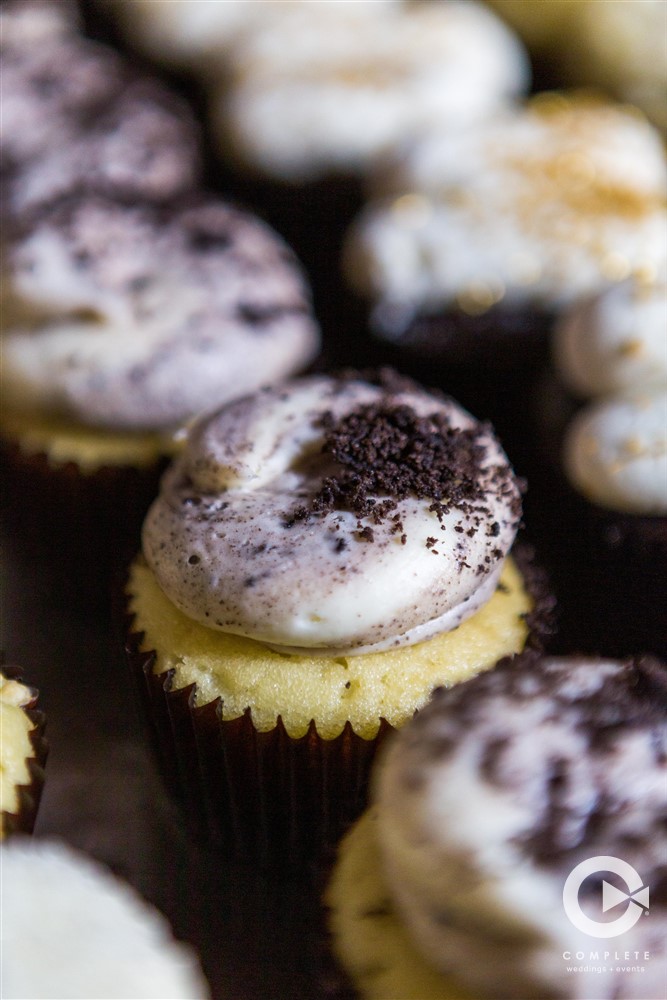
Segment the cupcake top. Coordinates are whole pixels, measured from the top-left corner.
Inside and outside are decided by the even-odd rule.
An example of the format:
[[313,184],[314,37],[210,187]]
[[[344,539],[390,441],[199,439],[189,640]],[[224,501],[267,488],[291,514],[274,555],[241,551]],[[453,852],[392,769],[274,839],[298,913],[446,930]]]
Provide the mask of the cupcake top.
[[34,691],[18,681],[0,673],[0,731],[2,735],[0,742],[0,813],[2,820],[0,827],[0,841],[8,831],[5,816],[17,817],[19,821],[22,807],[20,789],[29,787],[34,779],[28,761],[37,759],[37,750],[33,743],[33,736],[36,725],[32,710],[36,703],[36,695]]
[[91,426],[143,430],[164,430],[267,382],[294,372],[311,359],[317,348],[318,336],[304,279],[289,249],[267,226],[255,218],[214,199],[166,208],[128,207],[95,196],[83,196],[41,211],[12,241],[8,251],[2,377],[3,400],[7,408],[65,417]]
[[363,212],[350,235],[347,258],[350,279],[387,312],[435,311],[453,305],[475,316],[504,301],[510,304],[535,303],[550,311],[633,275],[650,282],[664,273],[667,256],[667,170],[660,136],[637,112],[577,95],[545,94],[534,98],[526,107],[450,135],[436,132],[414,144],[378,184],[382,197]]
[[214,112],[223,145],[250,166],[282,180],[298,182],[333,173],[364,172],[372,159],[427,128],[460,126],[490,114],[528,86],[528,64],[520,44],[490,11],[469,0],[463,2],[415,4],[382,12],[382,17],[361,17],[355,3],[331,16],[317,4],[300,4],[248,35],[234,53],[231,86]]
[[200,177],[199,134],[188,106],[154,78],[130,74],[119,92],[99,108],[91,121],[69,120],[70,133],[64,142],[59,142],[10,172],[3,209],[15,217],[20,217],[71,192],[95,192],[123,200],[165,202],[194,187]]
[[554,353],[557,370],[568,388],[581,397],[592,397],[633,388],[667,382],[667,285],[666,281],[646,284],[634,281],[626,281],[612,286],[593,298],[574,305],[556,326],[554,340]]
[[574,418],[567,430],[563,450],[565,471],[572,483],[586,498],[603,507],[634,514],[667,515],[667,385],[663,384],[652,388],[636,388],[589,405]]
[[[667,935],[665,860],[667,853],[667,667],[650,657],[626,662],[575,657],[541,658],[520,656],[447,692],[443,691],[394,739],[377,775],[378,837],[387,885],[414,943],[428,961],[485,996],[633,997],[659,995]],[[590,950],[592,934],[604,919],[603,878],[613,881],[604,864],[617,858],[636,870],[633,884],[617,883],[629,893],[650,886],[650,919],[640,918],[649,901],[647,890],[630,904],[618,949],[651,953],[645,975],[636,984],[642,992],[627,992],[627,977],[611,963],[588,983],[566,973],[563,951]],[[567,916],[562,894],[570,872],[592,857],[594,863],[579,892],[581,920],[573,923]]]
[[3,165],[17,166],[64,142],[94,119],[100,108],[105,106],[119,90],[128,72],[121,57],[108,47],[84,38],[75,31],[63,12],[67,9],[60,4],[21,4],[2,6],[2,119],[0,126]]
[[80,36],[56,4],[30,4],[9,6],[2,14],[3,102],[2,132],[3,212],[20,216],[71,191],[92,190],[124,198],[164,201],[193,186],[200,173],[198,130],[188,106],[156,80],[136,73],[112,50]]
[[191,948],[176,942],[164,917],[137,896],[134,891],[96,863],[56,842],[15,840],[1,848],[3,884],[3,957],[0,992],[6,997],[65,997],[84,1000],[112,997],[122,1000],[205,1000],[211,995]]
[[187,615],[209,627],[257,639],[283,649],[364,652],[415,643],[457,626],[492,596],[522,513],[518,486],[506,458],[488,426],[479,423],[450,399],[430,394],[407,380],[382,373],[374,384],[357,376],[309,378],[267,389],[224,408],[194,428],[184,452],[163,479],[161,495],[150,510],[144,526],[144,553],[164,592]]

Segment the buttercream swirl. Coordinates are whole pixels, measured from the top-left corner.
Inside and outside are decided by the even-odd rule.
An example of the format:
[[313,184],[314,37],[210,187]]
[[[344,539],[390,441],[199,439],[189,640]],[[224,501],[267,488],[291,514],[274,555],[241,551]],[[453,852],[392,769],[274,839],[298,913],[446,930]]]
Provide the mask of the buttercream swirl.
[[[412,644],[457,626],[485,602],[493,592],[520,518],[519,490],[503,451],[487,425],[480,424],[453,401],[430,394],[405,381],[375,385],[353,377],[341,379],[318,376],[267,389],[229,405],[194,427],[185,450],[164,477],[161,492],[144,522],[144,553],[166,595],[188,616],[210,627],[256,639],[280,648],[359,653]],[[424,486],[431,476],[441,476],[442,488]],[[403,475],[406,467],[416,470],[413,483]]]
[[318,349],[318,335],[305,279],[287,245],[258,219],[213,198],[165,208],[126,206],[92,195],[42,211],[24,234],[14,240],[7,255],[2,382],[3,402],[11,409],[67,418],[94,427],[140,430],[165,430],[304,366]]

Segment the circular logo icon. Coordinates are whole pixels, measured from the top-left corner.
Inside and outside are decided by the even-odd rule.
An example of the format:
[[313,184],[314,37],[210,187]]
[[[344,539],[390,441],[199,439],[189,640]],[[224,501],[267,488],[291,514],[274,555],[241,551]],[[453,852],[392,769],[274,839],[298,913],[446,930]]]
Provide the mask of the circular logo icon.
[[[572,871],[566,880],[563,890],[563,904],[567,917],[576,928],[586,934],[599,938],[610,938],[618,936],[630,930],[648,908],[649,888],[643,886],[642,879],[634,868],[626,862],[612,856],[596,856],[580,863]],[[579,890],[586,877],[600,872],[608,872],[616,874],[625,882],[628,891],[624,892],[603,880],[602,887],[601,912],[606,912],[622,903],[626,903],[626,910],[614,921],[597,921],[583,913],[579,903]]]

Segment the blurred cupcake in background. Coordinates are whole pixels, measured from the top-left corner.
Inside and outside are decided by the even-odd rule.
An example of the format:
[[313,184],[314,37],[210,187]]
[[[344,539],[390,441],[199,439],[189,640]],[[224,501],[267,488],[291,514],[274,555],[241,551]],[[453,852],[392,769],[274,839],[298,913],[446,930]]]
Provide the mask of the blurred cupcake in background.
[[135,894],[134,890],[96,862],[58,842],[17,838],[0,848],[3,886],[3,961],[0,976],[0,992],[7,997],[66,997],[78,1000],[113,997],[128,1000],[209,1000],[211,993],[192,948],[174,939],[165,917]]
[[474,120],[489,117],[529,88],[529,67],[521,45],[489,10],[475,3],[378,4],[279,4],[280,12],[242,38],[229,58],[230,71],[221,84],[209,78],[210,127],[223,161],[230,167],[229,188],[261,212],[296,248],[312,275],[319,314],[337,352],[335,361],[365,362],[364,345],[341,306],[346,297],[337,267],[344,230],[362,203],[363,182],[377,159],[385,156],[408,137],[436,126],[454,130]]
[[133,69],[112,49],[81,36],[76,21],[66,18],[67,5],[30,2],[3,5],[0,20],[2,30],[3,85],[2,148],[2,214],[24,218],[28,212],[74,191],[94,191],[131,200],[166,201],[195,186],[201,173],[198,127],[185,103],[156,80]]
[[284,383],[229,405],[194,427],[183,453],[167,473],[143,528],[143,552],[131,569],[127,595],[132,621],[129,651],[164,767],[191,821],[205,837],[242,855],[293,865],[317,854],[363,806],[370,761],[388,728],[402,726],[439,685],[453,685],[549,633],[553,603],[529,551],[514,543],[521,514],[519,485],[489,426],[477,422],[448,397],[434,396],[408,380],[384,372],[371,382],[353,373],[339,378],[320,376]]
[[47,754],[47,746],[44,739],[45,719],[43,713],[37,710],[38,693],[35,689],[28,687],[19,680],[19,672],[5,666],[0,674],[0,841],[15,833],[31,833],[34,824],[44,781],[44,766]]
[[664,131],[667,127],[667,10],[662,0],[532,0],[488,0],[494,8],[516,30],[528,46],[533,56],[538,83],[552,87],[556,81],[603,87],[609,95],[638,106]]
[[9,496],[18,520],[53,553],[67,576],[85,586],[102,581],[127,544],[135,550],[141,520],[155,489],[165,457],[173,453],[179,433],[191,418],[255,387],[299,370],[312,359],[319,345],[306,282],[289,248],[264,223],[218,200],[200,197],[166,208],[124,205],[91,194],[54,203],[13,233],[6,252],[2,385],[2,438],[9,461]]
[[523,418],[521,410],[536,371],[546,360],[549,334],[556,318],[573,303],[631,275],[650,282],[663,270],[667,253],[667,167],[660,137],[639,113],[625,107],[599,102],[586,94],[547,94],[535,96],[526,106],[452,134],[435,132],[408,146],[395,165],[378,176],[375,198],[359,216],[348,237],[345,263],[348,277],[368,302],[371,328],[403,366],[436,380],[482,416],[491,417],[510,449],[523,446],[515,433]]
[[599,649],[622,652],[635,647],[665,653],[664,605],[667,598],[667,354],[667,285],[660,278],[652,283],[627,279],[570,308],[555,327],[552,349],[553,367],[538,387],[535,400],[536,446],[533,469],[535,512],[546,521],[545,545],[554,549],[554,576],[572,574],[572,558],[557,550],[555,523],[570,537],[582,588],[597,604],[590,628],[603,630],[594,640]]

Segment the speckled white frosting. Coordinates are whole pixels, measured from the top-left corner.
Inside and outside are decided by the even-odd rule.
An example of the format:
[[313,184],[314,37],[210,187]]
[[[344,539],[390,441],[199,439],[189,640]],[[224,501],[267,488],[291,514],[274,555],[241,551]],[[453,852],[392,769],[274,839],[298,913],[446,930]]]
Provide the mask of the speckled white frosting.
[[214,199],[178,209],[129,208],[91,196],[42,214],[8,251],[1,387],[5,407],[44,415],[63,416],[88,425],[114,429],[160,430],[169,428],[268,382],[298,371],[317,351],[318,337],[303,276],[285,244],[261,221]]
[[56,842],[14,839],[0,848],[0,860],[2,868],[3,954],[0,976],[2,997],[81,1000],[208,1000],[210,993],[192,949],[174,940],[166,919],[102,866]]
[[[410,406],[420,417],[444,413],[455,428],[472,428],[476,421],[456,404],[417,390],[391,391],[357,381],[340,382],[324,377],[313,377],[267,390],[232,404],[195,428],[183,453],[163,479],[161,494],[148,513],[143,532],[144,554],[165,594],[188,616],[210,627],[289,649],[360,653],[414,643],[457,626],[491,596],[519,523],[518,491],[501,448],[487,427],[480,427],[478,473],[484,496],[471,505],[453,503],[440,519],[430,508],[434,498],[398,500],[393,514],[401,521],[400,531],[391,517],[378,524],[345,508],[303,519],[293,517],[297,507],[307,505],[338,466],[322,450],[324,431],[319,420],[328,412],[337,420],[369,403]],[[372,526],[373,540],[365,540],[360,532]]]
[[[665,735],[665,719],[634,706],[625,715],[625,724],[608,724],[631,695],[604,694],[608,685],[623,689],[622,675],[631,668],[617,661],[553,658],[537,668],[528,661],[509,680],[502,667],[439,697],[397,735],[376,774],[377,833],[388,892],[415,946],[434,967],[466,984],[475,996],[502,998],[552,997],[595,1000],[660,998],[664,980],[667,910],[654,899],[649,915],[614,940],[600,940],[582,933],[568,919],[563,904],[563,888],[570,871],[584,859],[613,854],[633,865],[652,890],[656,889],[667,846],[663,817],[667,808],[667,774],[659,746]],[[639,952],[640,961],[589,960],[589,951]],[[645,966],[644,974],[626,974],[616,966]],[[607,706],[607,717],[595,716],[595,703]],[[568,974],[567,965],[585,967],[582,973]],[[653,697],[665,696],[657,684]]]
[[382,177],[378,190],[387,197],[371,204],[360,217],[349,238],[347,265],[350,280],[376,302],[409,310],[434,310],[454,302],[467,312],[478,313],[503,300],[513,303],[534,301],[549,308],[560,307],[637,273],[649,281],[664,273],[667,256],[667,167],[659,135],[638,113],[573,96],[541,95],[524,109],[451,135],[433,134],[409,148],[399,163]]
[[664,282],[647,284],[628,281],[613,286],[594,298],[575,305],[556,326],[553,343],[555,363],[560,376],[571,391],[582,397],[595,396],[653,384],[667,383],[667,286]]
[[[141,2],[134,0],[102,0],[120,20],[124,29],[135,44],[161,62],[189,67],[196,71],[215,67],[226,60],[241,36],[265,26],[267,21],[278,21],[286,11],[313,0],[153,0]],[[351,7],[358,13],[382,15],[389,6],[400,4],[401,0],[316,0],[317,12],[328,17]]]
[[638,514],[667,515],[667,383],[653,388],[637,388],[624,394],[619,394],[587,406],[574,418],[566,433],[563,452],[565,471],[574,486],[588,499],[606,508]]
[[491,114],[528,85],[528,63],[518,41],[490,11],[472,1],[418,4],[385,12],[381,18],[360,18],[354,3],[344,15],[324,16],[319,4],[304,4],[249,35],[234,53],[232,85],[213,109],[213,123],[222,144],[251,166],[283,180],[298,181],[332,173],[366,171],[371,159],[427,128],[458,126]]

